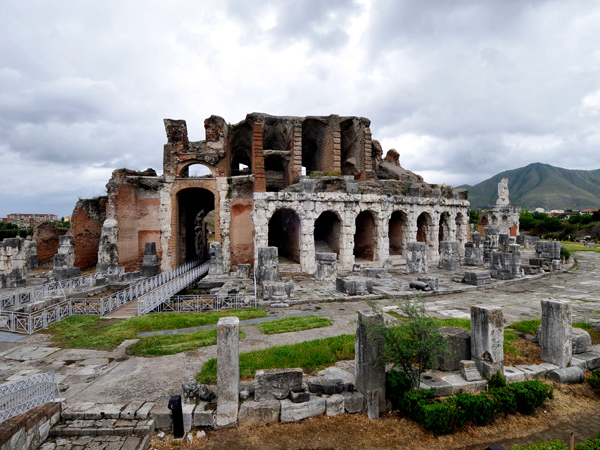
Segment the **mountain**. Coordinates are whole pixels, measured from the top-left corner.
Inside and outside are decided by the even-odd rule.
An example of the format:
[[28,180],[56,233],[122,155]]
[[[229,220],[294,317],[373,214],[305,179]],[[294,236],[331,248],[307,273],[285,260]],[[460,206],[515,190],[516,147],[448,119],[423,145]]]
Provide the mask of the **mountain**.
[[510,203],[531,210],[541,207],[547,210],[558,209],[571,209],[576,210],[592,208],[596,209],[600,208],[600,170],[573,170],[556,167],[541,163],[533,163],[525,167],[505,171],[473,186],[466,185],[460,186],[469,190],[469,200],[473,209],[484,209],[493,207],[497,199],[497,186],[501,178],[508,178]]

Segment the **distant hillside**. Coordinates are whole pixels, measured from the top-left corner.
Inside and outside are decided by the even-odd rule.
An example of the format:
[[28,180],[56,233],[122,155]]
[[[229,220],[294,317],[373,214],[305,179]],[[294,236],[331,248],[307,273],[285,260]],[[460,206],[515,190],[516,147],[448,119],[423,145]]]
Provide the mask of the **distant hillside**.
[[469,200],[473,209],[482,209],[494,207],[497,199],[497,185],[501,178],[509,178],[509,198],[511,203],[531,210],[541,207],[547,210],[558,209],[575,209],[600,208],[600,170],[572,170],[555,167],[547,164],[534,163],[525,167],[500,173],[491,178],[473,186],[466,185],[460,186],[469,189]]

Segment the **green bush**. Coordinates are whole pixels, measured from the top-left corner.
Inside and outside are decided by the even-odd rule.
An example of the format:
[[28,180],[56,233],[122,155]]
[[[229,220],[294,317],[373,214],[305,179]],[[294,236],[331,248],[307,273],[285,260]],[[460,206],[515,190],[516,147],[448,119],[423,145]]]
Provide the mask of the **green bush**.
[[561,258],[567,261],[570,259],[571,255],[570,251],[565,247],[563,246],[561,246],[561,250],[560,252]]
[[404,371],[398,370],[391,370],[386,372],[386,392],[394,408],[398,409],[399,402],[402,398],[412,387],[412,381]]
[[587,377],[587,381],[590,386],[595,392],[600,393],[600,369],[597,369],[593,371],[591,375]]
[[505,376],[499,372],[496,372],[496,373],[492,375],[488,381],[488,388],[499,388],[504,387],[507,385]]
[[451,433],[469,424],[478,425],[484,425],[492,422],[498,414],[513,414],[517,412],[525,414],[532,414],[543,403],[546,398],[552,399],[553,388],[538,380],[515,383],[508,385],[502,385],[503,379],[497,376],[494,380],[496,387],[492,387],[489,391],[478,394],[458,394],[440,401],[436,401],[432,390],[423,391],[413,390],[406,392],[398,401],[398,409],[400,413],[418,422],[425,428],[432,431],[436,436]]
[[[568,446],[562,440],[557,438],[556,440],[552,441],[543,441],[525,446],[514,445],[511,450],[568,450]],[[579,445],[578,443],[575,448]]]

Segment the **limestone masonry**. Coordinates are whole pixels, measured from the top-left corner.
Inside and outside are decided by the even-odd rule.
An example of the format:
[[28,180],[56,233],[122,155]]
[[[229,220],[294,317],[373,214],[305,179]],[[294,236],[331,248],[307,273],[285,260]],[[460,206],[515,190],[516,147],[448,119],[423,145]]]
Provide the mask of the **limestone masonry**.
[[224,270],[236,269],[241,264],[255,264],[260,248],[277,247],[279,261],[297,265],[302,272],[314,274],[323,262],[316,254],[335,254],[337,262],[319,276],[334,277],[333,267],[350,271],[356,263],[383,268],[393,257],[405,257],[410,242],[424,242],[428,259],[438,260],[441,242],[456,242],[462,254],[469,237],[467,190],[425,183],[421,177],[401,167],[398,152],[390,149],[385,157],[378,141],[372,139],[369,120],[361,117],[320,116],[294,117],[253,113],[233,126],[220,117],[212,116],[205,120],[206,140],[189,142],[185,120],[164,119],[167,141],[164,147],[163,173],[159,176],[152,168],[142,172],[117,169],[107,185],[107,197],[79,202],[73,214],[75,260],[90,267],[125,266],[127,270],[140,270],[147,242],[155,242],[161,270],[169,270],[190,260],[209,257],[209,241],[221,242]]

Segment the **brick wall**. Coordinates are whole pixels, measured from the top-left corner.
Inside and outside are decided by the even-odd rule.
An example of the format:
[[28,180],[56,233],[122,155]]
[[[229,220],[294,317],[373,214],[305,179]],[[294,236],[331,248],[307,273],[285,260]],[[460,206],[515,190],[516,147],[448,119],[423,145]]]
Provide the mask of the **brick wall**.
[[10,419],[0,424],[0,450],[28,450],[38,448],[48,436],[49,430],[60,418],[61,403],[48,403],[48,404],[37,407],[19,416]]

